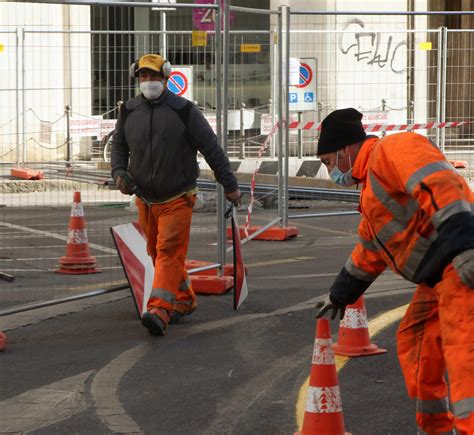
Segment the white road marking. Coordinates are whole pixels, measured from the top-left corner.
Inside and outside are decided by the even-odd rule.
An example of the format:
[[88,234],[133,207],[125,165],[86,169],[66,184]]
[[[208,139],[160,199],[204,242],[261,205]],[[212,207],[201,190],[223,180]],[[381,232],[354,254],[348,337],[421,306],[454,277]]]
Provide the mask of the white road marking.
[[[13,224],[6,222],[0,222],[0,225],[10,228],[21,230],[33,234],[40,235],[57,239],[62,240],[67,242],[69,236],[46,231],[39,230],[31,228]],[[110,248],[100,245],[92,243],[89,243],[89,247],[100,251],[109,253],[113,254],[117,253],[115,248]]]
[[[26,273],[31,272],[37,273],[38,272],[53,272],[59,268],[59,264],[57,268],[51,269],[47,268],[43,269],[35,269],[31,268],[27,269],[22,269],[6,268],[2,267],[2,272],[22,272]],[[123,269],[122,265],[118,266],[107,266],[103,267],[99,265],[100,266],[96,266],[101,270],[108,270]]]
[[[7,258],[9,259],[4,258],[0,258],[0,261],[10,262],[17,261],[31,261],[52,260],[58,260],[58,256],[53,256],[55,257],[35,257],[15,258]],[[106,258],[117,257],[117,253],[116,255],[110,254],[103,254],[101,255],[94,255],[94,257],[99,258]]]
[[62,245],[35,245],[34,247],[30,246],[6,246],[0,246],[0,250],[11,250],[26,249],[30,250],[34,248],[37,249],[48,248],[46,249],[53,248],[64,248],[65,244],[60,244]]
[[11,398],[0,401],[0,406],[2,417],[0,421],[0,433],[26,433],[46,427],[66,419],[85,410],[89,406],[85,397],[85,383],[94,371],[88,371],[41,387],[36,389],[30,390]]
[[113,432],[131,434],[133,433],[142,434],[143,432],[139,425],[129,416],[123,408],[119,398],[119,385],[120,381],[127,371],[139,360],[145,355],[149,347],[144,345],[140,345],[124,352],[114,359],[97,373],[93,380],[91,388],[91,392],[95,405],[97,415],[106,426]]

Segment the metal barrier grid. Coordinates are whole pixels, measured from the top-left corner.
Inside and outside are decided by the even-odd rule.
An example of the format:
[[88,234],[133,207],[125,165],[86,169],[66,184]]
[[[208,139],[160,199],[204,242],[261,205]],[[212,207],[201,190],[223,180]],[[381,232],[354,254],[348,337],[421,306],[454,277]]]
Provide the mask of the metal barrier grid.
[[[80,297],[84,292],[123,284],[126,280],[109,231],[110,226],[138,220],[133,198],[123,195],[110,184],[110,168],[103,160],[103,152],[93,156],[93,148],[112,127],[117,114],[117,101],[109,97],[104,105],[93,100],[93,96],[100,97],[100,88],[94,81],[94,74],[106,73],[102,88],[110,88],[122,101],[136,94],[136,84],[128,75],[130,61],[149,51],[159,52],[163,43],[160,32],[129,33],[111,30],[107,32],[46,30],[21,30],[2,38],[8,60],[6,77],[18,77],[18,83],[8,83],[8,89],[1,91],[3,113],[16,114],[3,130],[0,152],[2,156],[0,192],[0,272],[16,279],[10,282],[0,279],[0,304],[2,308],[67,297]],[[225,238],[222,195],[214,184],[206,184],[201,188],[193,219],[188,258],[222,264],[226,259],[218,251],[225,252]],[[169,49],[192,52],[196,59],[204,53],[209,62],[196,68],[209,68],[209,82],[217,91],[213,93],[202,92],[201,104],[214,110],[217,135],[221,138],[221,32],[209,33],[206,47],[191,46],[192,32],[171,32],[166,35]],[[100,273],[84,275],[65,275],[56,273],[59,258],[66,254],[69,223],[74,191],[80,191],[90,252],[96,258]],[[44,172],[44,179],[36,181],[13,180],[9,171],[19,166]],[[124,61],[105,65],[96,59],[108,49],[113,51],[116,58]],[[109,41],[119,41],[115,47]],[[32,57],[39,60],[33,64]]]
[[[472,92],[468,93],[471,58],[470,31],[458,30],[450,34],[446,28],[426,29],[428,12],[411,14],[360,11],[360,16],[357,12],[315,11],[301,11],[291,10],[289,33],[291,55],[288,66],[290,73],[289,120],[303,125],[308,121],[314,122],[316,127],[329,112],[344,107],[355,107],[364,114],[364,121],[368,124],[407,124],[449,121],[471,121],[473,110],[465,107],[472,104]],[[472,181],[472,169],[471,153],[474,149],[467,144],[472,141],[471,124],[460,128],[420,130],[416,131],[427,136],[443,150],[449,160],[466,160],[468,168],[460,170],[466,178]],[[301,159],[307,167],[319,165],[317,178],[328,179],[327,171],[316,158],[314,163],[319,132],[314,128],[306,131],[301,129],[290,129],[288,162],[290,166]],[[289,218],[313,217],[327,214],[319,208],[326,206],[319,199],[330,198],[325,188],[335,186],[330,182],[314,181],[320,186],[315,189],[303,189],[305,193],[298,193],[297,208],[289,201],[288,208],[306,209],[304,214],[288,210]],[[313,73],[316,77],[314,91],[317,96],[311,108],[308,104],[293,104],[291,96],[302,97],[302,70],[294,83],[291,77],[292,64],[295,60],[315,69]],[[357,202],[358,191],[348,194],[342,190],[330,189],[333,197],[347,202]],[[416,29],[408,30],[407,22],[416,15]],[[448,117],[446,105],[452,106]],[[451,140],[448,146],[447,137]]]
[[[101,137],[105,132],[100,126],[95,140],[88,136],[71,133],[67,126],[75,116],[96,127],[98,117],[109,130],[117,109],[117,98],[126,99],[135,94],[134,84],[128,76],[128,61],[147,51],[169,49],[170,58],[175,53],[191,53],[191,58],[212,59],[214,63],[191,62],[203,84],[196,87],[196,101],[211,120],[226,150],[243,164],[254,154],[253,140],[260,145],[266,134],[256,138],[245,122],[247,111],[253,111],[254,119],[267,115],[267,126],[279,120],[280,129],[271,139],[266,158],[277,159],[277,182],[268,186],[263,178],[257,179],[257,185],[278,198],[271,200],[271,209],[262,211],[262,219],[287,224],[292,199],[301,196],[290,184],[293,156],[317,166],[314,156],[317,136],[314,132],[292,134],[287,127],[292,115],[318,121],[339,104],[357,106],[360,110],[407,121],[472,119],[472,94],[467,70],[472,52],[471,32],[446,29],[399,31],[393,20],[385,23],[381,16],[396,15],[403,24],[410,13],[364,12],[359,13],[295,11],[284,6],[277,12],[226,6],[223,11],[216,5],[217,20],[215,32],[207,32],[207,45],[193,44],[194,32],[188,30],[144,32],[110,31],[34,31],[22,29],[0,33],[8,62],[0,65],[10,79],[2,91],[2,126],[0,153],[2,157],[2,185],[0,205],[7,205],[2,211],[1,239],[3,255],[0,271],[9,270],[24,278],[21,284],[8,284],[14,302],[27,302],[35,298],[55,297],[64,286],[64,279],[58,279],[44,289],[36,278],[39,273],[51,273],[59,257],[64,254],[67,225],[73,190],[82,189],[90,241],[109,274],[107,284],[124,279],[109,239],[103,239],[104,226],[130,220],[130,212],[119,216],[116,210],[129,205],[127,199],[105,186],[110,171],[95,166],[103,157]],[[316,80],[316,106],[310,110],[293,110],[286,97],[292,89],[292,58],[299,51],[310,59],[315,57],[323,75]],[[7,173],[11,167],[19,164],[43,171],[55,180],[54,191],[22,192],[18,184],[13,195]],[[222,192],[216,191],[216,211],[195,220],[196,227],[202,226],[201,237],[210,242],[215,231],[218,244],[218,264],[225,261],[225,224],[222,217]],[[427,132],[449,156],[471,160],[471,126],[456,132]],[[231,12],[239,17],[270,16],[269,31],[244,28],[230,30]],[[232,56],[244,58],[241,45],[260,45],[260,52],[251,52],[248,64],[256,73],[236,74],[243,63],[231,63]],[[352,193],[333,190],[315,193],[312,184],[303,194],[304,201],[318,209],[319,194],[328,194],[335,198],[353,197]],[[103,275],[79,277],[66,290],[71,294],[90,286],[104,285]],[[231,125],[232,110],[239,112],[240,129],[222,135]],[[262,81],[257,97],[250,102],[247,97],[253,90],[252,76]],[[329,31],[322,26],[321,15],[333,15],[335,29]],[[27,61],[39,50],[42,58],[34,70],[28,67]],[[31,291],[26,298],[14,289],[23,287]],[[417,77],[415,82],[400,80],[394,76]],[[266,85],[264,77],[269,77],[262,64],[270,71],[270,86]],[[362,81],[351,79],[352,74],[364,75]],[[40,245],[45,237],[57,242]],[[93,58],[80,64],[89,51]],[[151,7],[127,3],[124,7]],[[380,16],[370,20],[360,19],[368,15]],[[197,6],[180,4],[179,10]],[[101,92],[105,89],[112,89],[102,99]],[[418,13],[421,22],[428,13]],[[222,71],[225,87],[219,85]],[[190,247],[191,256],[200,249]],[[425,79],[426,87],[416,86]],[[209,248],[209,261],[215,256]],[[378,78],[370,69],[378,69]],[[38,212],[44,220],[38,224]],[[35,252],[49,252],[41,257]]]
[[445,29],[446,40],[443,56],[444,63],[443,78],[443,88],[444,94],[442,110],[442,121],[467,121],[471,123],[455,129],[447,129],[442,136],[444,153],[449,160],[458,161],[462,165],[465,161],[468,167],[459,169],[474,188],[474,82],[473,68],[474,60],[474,30]]
[[[224,68],[228,68],[228,80],[223,79],[227,87],[227,96],[223,102],[228,104],[224,111],[229,132],[227,139],[229,156],[232,156],[243,192],[243,203],[245,207],[241,211],[240,224],[244,224],[252,232],[260,230],[268,226],[278,226],[281,220],[279,214],[281,198],[280,173],[281,163],[278,148],[278,130],[275,126],[278,121],[278,106],[276,93],[281,79],[278,72],[278,44],[277,29],[271,24],[279,16],[276,10],[262,10],[229,6],[229,17],[234,21],[233,32],[229,32],[229,55],[225,60]],[[256,19],[269,30],[254,32],[247,30],[248,23]],[[231,153],[231,144],[237,153]]]

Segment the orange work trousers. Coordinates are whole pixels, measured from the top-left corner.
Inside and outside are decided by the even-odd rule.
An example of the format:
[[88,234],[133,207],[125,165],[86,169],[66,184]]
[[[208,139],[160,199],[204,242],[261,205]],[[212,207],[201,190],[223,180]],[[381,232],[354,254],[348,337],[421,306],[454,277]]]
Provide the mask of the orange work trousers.
[[152,291],[147,304],[147,309],[158,308],[168,312],[175,311],[182,312],[193,311],[196,307],[196,297],[191,285],[189,277],[185,267],[185,262],[188,249],[193,207],[197,195],[185,195],[165,204],[154,204],[148,208],[138,197],[136,201],[139,214],[139,222],[147,237],[147,252],[151,257],[155,267]]
[[[423,284],[418,286],[411,303],[398,329],[397,338],[398,356],[405,380],[409,396],[416,401],[416,419],[421,433],[434,434],[454,434],[454,428],[462,435],[474,435],[474,290],[462,282],[452,263],[445,270],[441,281],[433,288]],[[449,395],[445,375],[447,371],[449,382]]]

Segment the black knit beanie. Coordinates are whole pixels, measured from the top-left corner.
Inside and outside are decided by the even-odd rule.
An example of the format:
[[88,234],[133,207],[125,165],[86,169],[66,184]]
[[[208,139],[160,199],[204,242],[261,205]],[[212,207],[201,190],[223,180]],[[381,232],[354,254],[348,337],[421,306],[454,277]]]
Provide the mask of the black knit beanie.
[[322,122],[320,137],[318,143],[317,155],[332,153],[337,151],[345,146],[360,142],[366,139],[366,134],[361,122],[363,115],[354,108],[346,108],[331,112]]

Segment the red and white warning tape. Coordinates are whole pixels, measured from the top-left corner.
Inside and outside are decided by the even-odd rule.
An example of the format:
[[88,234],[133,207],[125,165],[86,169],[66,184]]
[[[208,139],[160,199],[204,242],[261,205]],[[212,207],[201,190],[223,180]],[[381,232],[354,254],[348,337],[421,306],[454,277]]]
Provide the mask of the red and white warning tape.
[[[368,132],[402,131],[409,131],[421,129],[444,128],[450,128],[468,124],[471,122],[467,121],[458,121],[456,122],[434,122],[426,123],[404,124],[364,124],[363,127]],[[322,123],[311,122],[302,122],[294,121],[289,124],[289,129],[310,130],[320,130]]]
[[259,149],[256,161],[256,167],[252,175],[251,185],[250,192],[250,200],[249,204],[244,228],[246,238],[249,237],[248,230],[250,223],[250,217],[252,212],[253,204],[255,200],[254,194],[256,185],[256,175],[258,171],[259,167],[260,160],[268,147],[270,143],[272,137],[278,129],[279,123],[277,122],[272,128],[270,132],[265,139],[265,140]]

